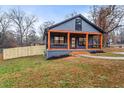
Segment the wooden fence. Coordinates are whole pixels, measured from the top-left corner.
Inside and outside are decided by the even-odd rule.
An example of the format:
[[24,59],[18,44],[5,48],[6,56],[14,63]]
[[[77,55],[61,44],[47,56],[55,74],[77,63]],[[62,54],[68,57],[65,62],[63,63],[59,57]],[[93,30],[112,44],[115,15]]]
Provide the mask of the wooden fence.
[[3,49],[3,60],[8,59],[16,58],[20,57],[31,56],[44,54],[43,53],[45,49],[45,46],[43,45],[39,45],[41,46],[35,46],[21,47],[13,48]]
[[2,57],[2,53],[0,53],[0,62],[3,58]]

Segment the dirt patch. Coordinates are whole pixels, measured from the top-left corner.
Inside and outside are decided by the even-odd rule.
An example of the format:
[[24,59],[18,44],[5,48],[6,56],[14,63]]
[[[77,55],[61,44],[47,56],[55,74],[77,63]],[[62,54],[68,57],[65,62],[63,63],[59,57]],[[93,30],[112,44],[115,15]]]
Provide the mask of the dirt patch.
[[71,60],[77,58],[74,56],[69,56],[62,59],[68,60]]
[[69,54],[73,55],[84,54],[91,54],[88,52],[72,52]]

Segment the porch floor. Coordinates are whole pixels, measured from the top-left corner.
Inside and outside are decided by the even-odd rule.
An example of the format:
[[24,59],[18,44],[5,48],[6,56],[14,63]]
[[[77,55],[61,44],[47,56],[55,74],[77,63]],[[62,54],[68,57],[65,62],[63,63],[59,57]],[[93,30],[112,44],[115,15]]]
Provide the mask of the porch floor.
[[86,52],[99,51],[104,51],[101,49],[97,48],[93,49],[95,48],[91,48],[89,49],[49,49],[51,50],[47,49],[47,51],[63,51],[64,50],[64,51],[77,52]]

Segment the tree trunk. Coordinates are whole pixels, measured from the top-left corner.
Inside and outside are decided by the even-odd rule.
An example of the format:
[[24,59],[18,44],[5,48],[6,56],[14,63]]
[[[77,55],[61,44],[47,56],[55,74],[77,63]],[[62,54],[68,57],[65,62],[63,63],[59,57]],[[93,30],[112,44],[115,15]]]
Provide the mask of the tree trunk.
[[20,45],[23,46],[23,36],[21,35],[20,41]]
[[108,47],[109,45],[109,34],[107,33],[106,32],[103,36],[103,41],[104,47]]

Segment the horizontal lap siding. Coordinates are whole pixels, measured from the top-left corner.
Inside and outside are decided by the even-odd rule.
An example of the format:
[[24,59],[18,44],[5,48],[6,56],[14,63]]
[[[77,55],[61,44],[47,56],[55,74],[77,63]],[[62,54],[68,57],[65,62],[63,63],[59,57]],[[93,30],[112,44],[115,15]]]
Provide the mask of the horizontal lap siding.
[[47,53],[46,57],[48,58],[57,57],[61,56],[68,55],[70,51],[66,50],[49,50],[51,51],[46,51]]
[[69,21],[65,23],[55,27],[50,30],[71,30],[71,31],[75,30],[75,20],[70,20],[72,21]]
[[[67,22],[57,26],[49,30],[61,30],[70,31],[68,30],[73,31],[75,32],[75,19],[71,20]],[[100,33],[100,32],[88,23],[83,20],[82,21],[82,32],[96,32]],[[77,30],[77,32],[78,32],[78,31]],[[81,32],[81,31],[80,30],[80,32]]]

